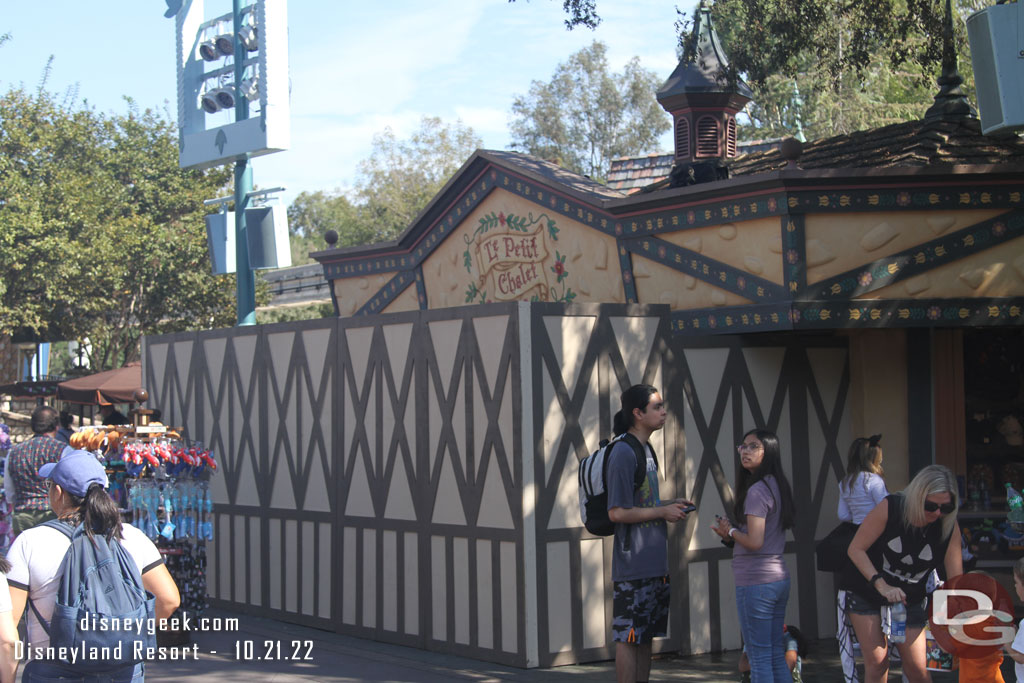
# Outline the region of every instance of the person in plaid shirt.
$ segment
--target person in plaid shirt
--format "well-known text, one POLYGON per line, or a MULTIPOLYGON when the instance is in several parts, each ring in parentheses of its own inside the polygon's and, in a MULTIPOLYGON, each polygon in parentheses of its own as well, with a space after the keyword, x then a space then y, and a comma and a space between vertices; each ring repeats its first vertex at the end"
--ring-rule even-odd
POLYGON ((40 467, 46 463, 58 461, 66 445, 55 438, 58 425, 58 412, 49 406, 39 406, 32 412, 31 427, 35 435, 30 439, 12 447, 7 458, 5 486, 9 500, 13 502, 14 510, 12 523, 14 535, 55 517, 48 501, 48 483, 37 476, 40 467))

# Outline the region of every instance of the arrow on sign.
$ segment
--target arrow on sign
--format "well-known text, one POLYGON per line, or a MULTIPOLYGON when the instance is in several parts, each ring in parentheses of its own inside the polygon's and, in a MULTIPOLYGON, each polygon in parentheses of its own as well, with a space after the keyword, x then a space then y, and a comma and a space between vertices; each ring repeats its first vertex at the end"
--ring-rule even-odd
POLYGON ((220 154, 223 154, 223 149, 227 143, 227 139, 226 135, 223 130, 219 130, 216 136, 215 141, 215 146, 217 147, 220 154))

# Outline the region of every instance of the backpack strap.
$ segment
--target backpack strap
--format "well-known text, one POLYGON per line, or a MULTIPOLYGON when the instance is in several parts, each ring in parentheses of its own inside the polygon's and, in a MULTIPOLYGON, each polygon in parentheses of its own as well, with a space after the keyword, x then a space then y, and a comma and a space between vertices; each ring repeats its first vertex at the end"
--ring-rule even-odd
MULTIPOLYGON (((617 441, 622 441, 628 444, 633 449, 636 461, 636 465, 634 477, 634 491, 640 489, 646 479, 647 473, 647 454, 644 446, 632 433, 626 432, 609 444, 605 454, 605 465, 612 446, 617 441)), ((625 537, 623 541, 623 548, 628 551, 631 547, 631 534, 632 524, 626 524, 625 537)), ((658 467, 658 461, 652 446, 651 453, 654 458, 656 470, 658 467)), ((607 466, 604 471, 607 472, 607 466)))
POLYGON ((62 532, 69 540, 72 540, 74 532, 76 528, 68 523, 58 519, 51 519, 38 526, 50 527, 62 532))
MULTIPOLYGON (((644 444, 641 444, 635 436, 627 432, 620 438, 633 448, 636 459, 636 466, 634 478, 634 490, 640 489, 647 477, 647 453, 644 444)), ((652 446, 648 443, 650 451, 655 463, 655 469, 658 470, 659 466, 656 454, 652 446)))
MULTIPOLYGON (((62 533, 71 541, 76 527, 57 519, 53 519, 38 525, 40 526, 52 528, 56 529, 62 533)), ((49 624, 42 616, 29 595, 27 598, 28 605, 46 634, 50 636, 50 628, 49 624)))

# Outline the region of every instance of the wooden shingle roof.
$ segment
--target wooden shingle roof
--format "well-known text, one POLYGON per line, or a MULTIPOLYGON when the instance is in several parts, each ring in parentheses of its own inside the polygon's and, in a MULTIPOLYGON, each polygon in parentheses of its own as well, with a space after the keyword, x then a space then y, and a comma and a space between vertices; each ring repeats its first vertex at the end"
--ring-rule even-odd
MULTIPOLYGON (((1007 163, 1024 163, 1024 142, 1017 136, 998 137, 982 135, 979 120, 975 118, 956 118, 926 122, 922 120, 906 122, 805 143, 796 167, 802 169, 913 167, 937 165, 985 165, 1007 163)), ((728 164, 731 176, 743 176, 779 170, 786 168, 787 162, 776 149, 739 156, 728 164)))
MULTIPOLYGON (((1024 140, 1018 136, 989 136, 982 134, 979 119, 971 117, 950 117, 929 122, 922 120, 911 121, 804 143, 796 167, 803 170, 822 169, 914 167, 940 165, 963 165, 1024 164, 1024 140)), ((612 161, 608 176, 608 187, 632 194, 657 183, 667 179, 672 167, 673 154, 654 154, 640 157, 625 157, 612 161)), ((740 143, 740 149, 756 149, 726 162, 731 177, 746 176, 786 169, 788 161, 782 157, 778 143, 740 143)))

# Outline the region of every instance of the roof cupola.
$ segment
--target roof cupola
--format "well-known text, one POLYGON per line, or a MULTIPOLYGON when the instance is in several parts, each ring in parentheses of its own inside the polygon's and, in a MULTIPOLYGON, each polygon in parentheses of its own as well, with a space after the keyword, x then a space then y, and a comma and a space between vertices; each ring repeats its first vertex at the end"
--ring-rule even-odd
POLYGON ((702 0, 696 11, 696 17, 692 33, 687 39, 682 59, 668 79, 657 92, 658 103, 673 117, 676 167, 710 162, 716 166, 725 160, 736 156, 737 142, 736 115, 752 98, 752 91, 739 77, 732 81, 727 77, 728 60, 712 24, 710 7, 702 0))

